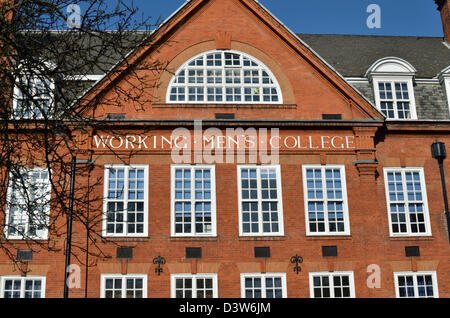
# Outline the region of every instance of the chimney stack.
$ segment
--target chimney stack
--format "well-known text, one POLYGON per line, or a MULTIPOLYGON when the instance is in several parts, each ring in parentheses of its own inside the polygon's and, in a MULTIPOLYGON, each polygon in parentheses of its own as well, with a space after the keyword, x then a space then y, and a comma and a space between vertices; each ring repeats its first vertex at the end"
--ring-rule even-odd
POLYGON ((444 35, 445 41, 450 44, 450 0, 435 0, 435 1, 438 6, 438 10, 440 11, 443 25, 444 35))

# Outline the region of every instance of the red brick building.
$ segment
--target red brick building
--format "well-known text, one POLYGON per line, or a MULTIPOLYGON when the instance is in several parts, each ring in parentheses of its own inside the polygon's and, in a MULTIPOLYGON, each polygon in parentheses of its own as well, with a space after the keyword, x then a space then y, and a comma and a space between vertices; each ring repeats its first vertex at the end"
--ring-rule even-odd
MULTIPOLYGON (((104 238, 95 241, 106 257, 94 257, 86 253, 71 258, 80 268, 81 286, 70 289, 71 297, 281 297, 296 298, 319 297, 450 297, 450 244, 438 163, 429 150, 436 139, 450 145, 450 38, 436 38, 299 35, 293 33, 255 0, 189 0, 155 31, 149 44, 137 47, 128 57, 127 65, 153 59, 167 62, 167 70, 151 74, 157 84, 146 96, 154 101, 140 108, 122 101, 123 108, 104 104, 86 111, 86 116, 97 120, 95 127, 81 137, 84 151, 77 156, 94 162, 89 178, 101 181, 93 192, 104 197, 101 204, 91 210, 102 219, 95 228, 104 238), (155 272, 157 256, 165 258, 160 274, 155 272), (295 255, 301 257, 300 270, 296 271, 295 255)), ((0 255, 0 297, 23 296, 32 291, 38 296, 62 297, 65 253, 33 252, 32 260, 20 262, 28 269, 26 275, 20 274, 7 255, 0 255)), ((123 70, 101 78, 80 99, 81 104, 109 94, 111 85, 130 91, 122 61, 114 68, 123 70)), ((7 208, 5 218, 5 235, 19 251, 29 249, 15 229, 20 225, 7 208)), ((74 221, 74 244, 90 246, 84 228, 74 221)), ((445 31, 449 28, 449 1, 437 1, 443 17, 445 31)), ((37 234, 63 248, 65 237, 51 237, 44 230, 37 234)), ((42 171, 37 178, 46 184, 47 175, 42 171)), ((449 161, 444 159, 444 168, 448 173, 449 161)), ((83 176, 76 183, 90 182, 83 176)))

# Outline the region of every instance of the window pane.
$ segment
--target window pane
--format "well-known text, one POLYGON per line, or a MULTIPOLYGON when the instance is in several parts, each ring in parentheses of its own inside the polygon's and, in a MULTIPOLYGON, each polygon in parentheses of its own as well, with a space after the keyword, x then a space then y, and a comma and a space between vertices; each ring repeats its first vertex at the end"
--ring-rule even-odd
POLYGON ((3 289, 1 297, 8 298, 42 298, 43 288, 42 280, 38 278, 15 278, 13 279, 5 279, 3 282, 3 289))
POLYGON ((129 167, 120 167, 108 168, 107 178, 105 184, 107 195, 105 204, 106 206, 106 233, 112 235, 122 235, 127 236, 140 235, 144 234, 146 228, 145 225, 146 215, 145 211, 146 201, 145 195, 147 186, 147 180, 146 169, 129 167))
POLYGON ((201 275, 191 275, 175 279, 175 298, 214 298, 214 282, 213 278, 201 276, 201 275))
POLYGON ((325 234, 342 233, 346 231, 345 208, 345 203, 344 174, 341 168, 336 168, 319 167, 315 168, 309 168, 305 169, 304 182, 306 186, 304 195, 306 199, 307 214, 310 233, 321 233, 325 234))
POLYGON ((271 167, 259 166, 261 167, 243 168, 240 169, 240 198, 242 229, 243 233, 261 234, 280 233, 280 229, 281 199, 278 194, 279 190, 279 172, 275 167, 271 167))
POLYGON ((419 172, 409 169, 400 169, 396 171, 386 171, 385 173, 387 182, 386 185, 387 197, 386 195, 390 215, 391 229, 393 234, 414 234, 419 235, 427 232, 425 201, 423 190, 423 181, 419 172))
POLYGON ((48 171, 40 168, 20 168, 19 171, 11 172, 8 185, 9 189, 10 197, 7 203, 7 233, 9 237, 20 238, 44 238, 47 234, 48 217, 50 210, 51 188, 48 171))
POLYGON ((17 83, 17 93, 14 97, 16 101, 16 109, 14 110, 15 116, 25 119, 42 119, 46 116, 51 116, 52 96, 52 91, 53 89, 51 80, 34 77, 22 77, 17 83))
POLYGON ((433 284, 433 280, 432 275, 428 274, 414 273, 406 275, 398 275, 397 280, 398 296, 402 298, 428 298, 435 297, 435 292, 433 284))
POLYGON ((184 234, 205 234, 212 233, 213 229, 212 209, 213 205, 213 199, 212 194, 214 190, 212 182, 212 172, 210 168, 180 168, 175 169, 172 192, 174 212, 174 225, 175 233, 184 234))
POLYGON ((352 297, 351 291, 354 287, 350 283, 350 276, 343 274, 338 274, 324 273, 323 275, 317 276, 313 276, 313 297, 318 298, 347 298, 352 297))
POLYGON ((380 109, 383 114, 389 119, 409 119, 412 117, 411 112, 411 105, 410 94, 408 90, 408 84, 405 82, 379 82, 378 85, 379 91, 380 105, 380 109))

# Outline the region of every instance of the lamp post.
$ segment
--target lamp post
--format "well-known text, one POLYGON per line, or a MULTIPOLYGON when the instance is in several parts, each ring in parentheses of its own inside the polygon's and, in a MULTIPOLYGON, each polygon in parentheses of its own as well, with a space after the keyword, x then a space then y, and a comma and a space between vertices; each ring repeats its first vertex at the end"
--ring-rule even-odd
POLYGON ((447 220, 448 231, 449 235, 449 240, 450 238, 450 213, 448 204, 447 191, 446 187, 444 167, 443 162, 446 157, 446 151, 445 144, 443 143, 438 140, 431 145, 431 149, 432 157, 438 160, 440 171, 444 202, 445 212, 447 220))

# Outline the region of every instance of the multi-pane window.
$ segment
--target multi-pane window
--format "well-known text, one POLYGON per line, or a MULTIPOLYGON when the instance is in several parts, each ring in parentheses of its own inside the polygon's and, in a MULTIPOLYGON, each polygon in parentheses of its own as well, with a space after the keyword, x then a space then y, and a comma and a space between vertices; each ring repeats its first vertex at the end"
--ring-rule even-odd
POLYGON ((171 276, 171 298, 218 298, 217 289, 217 274, 175 274, 171 276))
POLYGON ((0 295, 1 298, 45 298, 45 277, 10 277, 6 276, 1 278, 0 295))
POLYGON ((40 119, 44 118, 44 114, 48 116, 52 106, 53 100, 53 93, 54 85, 52 81, 38 76, 23 76, 17 80, 14 92, 14 117, 24 119, 40 119))
POLYGON ((309 275, 311 298, 355 298, 353 272, 318 272, 316 273, 310 273, 309 275))
POLYGON ((286 298, 286 275, 283 273, 271 273, 261 274, 241 274, 241 294, 242 298, 286 298))
POLYGON ((147 298, 147 275, 137 275, 129 274, 127 275, 102 275, 101 290, 101 298, 147 298))
POLYGON ((240 225, 240 235, 283 235, 283 220, 280 166, 238 166, 239 213, 240 225))
POLYGON ((48 219, 50 212, 51 186, 49 176, 49 170, 42 168, 22 168, 10 172, 8 186, 6 220, 6 227, 5 225, 6 236, 10 239, 24 239, 28 238, 37 239, 46 239, 48 232, 48 219))
POLYGON ((408 81, 401 81, 403 80, 394 81, 380 80, 375 82, 378 103, 380 111, 389 119, 397 119, 401 120, 414 119, 416 118, 414 95, 412 91, 412 84, 408 81))
POLYGON ((175 74, 169 86, 167 94, 167 103, 236 103, 259 104, 282 104, 281 90, 274 76, 263 64, 252 57, 242 53, 234 51, 210 51, 197 56, 185 63, 175 74))
POLYGON ((148 166, 137 165, 135 166, 105 166, 105 181, 104 186, 105 190, 104 199, 104 236, 143 236, 147 235, 148 188, 148 166))
POLYGON ((395 283, 396 289, 396 297, 401 298, 435 298, 439 297, 437 283, 436 272, 399 272, 394 274, 395 283))
POLYGON ((216 234, 215 213, 215 170, 214 166, 172 166, 172 235, 177 236, 212 236, 216 234))
POLYGON ((303 166, 303 171, 304 199, 305 204, 307 233, 309 235, 346 235, 350 234, 348 215, 348 207, 346 189, 346 185, 345 170, 344 166, 303 166))
POLYGON ((384 168, 387 204, 391 235, 401 235, 416 236, 431 235, 431 232, 428 213, 428 208, 423 168, 384 168))

